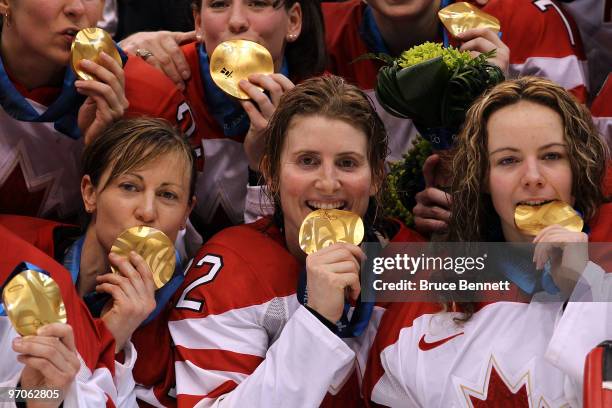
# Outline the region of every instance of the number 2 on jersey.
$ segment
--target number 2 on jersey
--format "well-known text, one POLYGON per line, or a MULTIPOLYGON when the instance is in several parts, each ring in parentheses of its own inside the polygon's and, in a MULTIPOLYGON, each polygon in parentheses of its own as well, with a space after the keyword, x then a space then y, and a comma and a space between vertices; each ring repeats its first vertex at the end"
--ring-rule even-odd
POLYGON ((181 295, 175 307, 178 309, 185 309, 192 310, 196 312, 201 312, 203 305, 203 300, 199 300, 191 299, 187 297, 189 293, 199 286, 211 282, 216 276, 223 266, 223 261, 220 256, 212 254, 207 254, 196 263, 194 267, 197 268, 201 267, 207 264, 211 265, 210 271, 204 275, 195 280, 189 285, 185 289, 181 295))

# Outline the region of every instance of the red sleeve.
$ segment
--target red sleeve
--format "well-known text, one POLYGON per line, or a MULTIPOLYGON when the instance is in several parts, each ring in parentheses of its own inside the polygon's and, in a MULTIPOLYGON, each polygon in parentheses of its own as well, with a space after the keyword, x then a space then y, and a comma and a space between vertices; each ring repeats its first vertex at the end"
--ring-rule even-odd
POLYGON ((482 9, 500 19, 502 40, 510 48, 510 72, 513 77, 528 75, 534 75, 549 78, 571 91, 582 103, 586 102, 586 59, 579 32, 571 16, 563 11, 554 0, 536 0, 532 1, 518 0, 491 0, 482 9))
POLYGON ((0 225, 0 283, 4 284, 6 280, 17 265, 24 261, 31 263, 48 272, 59 286, 66 309, 67 317, 67 322, 73 328, 76 346, 86 365, 93 371, 97 368, 104 367, 114 374, 114 338, 101 321, 93 320, 87 308, 76 292, 69 273, 52 258, 19 237, 3 225, 0 225))
POLYGON ((196 125, 191 114, 191 108, 169 77, 160 71, 134 55, 129 55, 128 61, 124 67, 125 77, 125 93, 130 105, 125 116, 130 117, 147 116, 157 118, 163 118, 180 127, 187 137, 191 136, 195 130, 196 125))
POLYGON ((442 305, 435 303, 410 302, 408 303, 392 303, 385 312, 381 320, 374 342, 371 347, 362 384, 362 390, 365 401, 370 402, 373 389, 384 373, 384 369, 380 357, 382 351, 387 347, 397 342, 399 338, 400 333, 403 328, 412 326, 415 319, 425 314, 434 314, 442 311, 442 305))

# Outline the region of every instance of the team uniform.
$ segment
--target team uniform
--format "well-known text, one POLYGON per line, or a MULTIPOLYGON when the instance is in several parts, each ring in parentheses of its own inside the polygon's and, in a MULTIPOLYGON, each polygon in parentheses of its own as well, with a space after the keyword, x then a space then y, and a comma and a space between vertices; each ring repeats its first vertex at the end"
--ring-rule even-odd
MULTIPOLYGON (((63 220, 74 219, 82 204, 80 193, 80 156, 83 149, 83 139, 69 137, 57 130, 52 122, 30 122, 18 120, 8 114, 3 102, 0 108, 0 213, 17 214, 63 220)), ((125 93, 130 105, 125 116, 141 116, 162 117, 173 123, 182 125, 184 131, 194 130, 195 126, 191 120, 188 106, 172 82, 161 72, 145 63, 141 58, 130 56, 124 68, 125 76, 125 93)), ((60 88, 37 88, 29 92, 18 84, 13 84, 39 114, 44 112, 59 95, 60 88)), ((0 80, 12 82, 9 77, 0 80)))
MULTIPOLYGON (((178 267, 172 279, 161 289, 156 292, 156 309, 153 313, 155 317, 149 318, 132 334, 131 341, 124 350, 123 362, 115 364, 120 367, 120 375, 114 379, 123 395, 130 395, 132 402, 136 398, 157 406, 174 406, 174 399, 155 391, 155 387, 168 390, 174 386, 172 351, 170 335, 167 325, 169 313, 171 309, 168 300, 183 280, 182 268, 178 267)), ((79 229, 73 226, 43 219, 10 215, 0 215, 0 225, 16 232, 19 237, 65 265, 70 272, 76 275, 71 277, 74 286, 78 277, 78 268, 69 267, 71 263, 80 263, 80 254, 74 257, 73 253, 79 238, 79 229), (66 260, 72 258, 71 262, 66 260)), ((90 309, 91 314, 97 316, 98 311, 90 309)), ((95 319, 99 325, 104 326, 99 320, 95 319)), ((112 357, 114 360, 114 344, 112 357)))
MULTIPOLYGON (((482 9, 500 20, 502 36, 502 41, 510 48, 510 76, 515 77, 527 75, 534 75, 548 78, 560 84, 572 92, 582 101, 586 101, 586 64, 579 35, 572 21, 550 0, 527 1, 517 0, 491 0, 482 9)), ((322 3, 326 30, 326 40, 329 56, 328 70, 349 80, 371 94, 378 112, 386 126, 389 134, 390 161, 399 160, 404 153, 410 149, 412 141, 417 133, 411 121, 394 117, 388 113, 379 105, 374 96, 374 91, 379 64, 372 60, 353 62, 357 57, 369 52, 384 52, 386 47, 382 41, 368 5, 359 0, 350 0, 345 2, 331 3, 322 3)))
MULTIPOLYGON (((609 250, 605 247, 593 247, 593 252, 600 265, 589 262, 576 287, 590 290, 575 290, 566 306, 559 302, 496 302, 476 304, 475 312, 466 324, 457 324, 453 319, 461 316, 461 306, 449 307, 446 312, 437 303, 395 303, 387 309, 380 322, 377 335, 371 348, 363 383, 364 396, 374 406, 409 407, 475 407, 494 406, 523 407, 582 406, 582 379, 586 355, 602 341, 612 338, 612 326, 608 323, 612 314, 612 274, 606 273, 612 265, 609 250)), ((612 204, 604 204, 591 224, 590 242, 608 242, 611 236, 612 204)), ((524 294, 512 282, 511 288, 519 300, 524 294)))
POLYGON ((598 128, 601 134, 612 149, 612 71, 592 104, 591 109, 594 121, 598 128))
MULTIPOLYGON (((600 342, 612 335, 610 326, 605 324, 612 311, 606 302, 569 302, 564 311, 562 303, 529 303, 497 302, 480 306, 467 323, 459 325, 452 320, 461 314, 454 312, 441 312, 438 305, 419 303, 394 303, 382 318, 364 381, 364 393, 373 403, 394 407, 449 407, 506 406, 513 407, 580 406, 584 363, 587 353, 600 342)), ((589 267, 599 283, 610 292, 612 285, 611 275, 591 263, 589 267)))
MULTIPOLYGON (((248 163, 243 144, 248 128, 228 135, 213 114, 210 107, 217 102, 212 102, 206 90, 205 81, 202 75, 201 55, 198 43, 191 43, 180 47, 193 74, 186 84, 186 95, 190 105, 197 128, 193 138, 193 145, 198 161, 199 174, 196 189, 197 202, 190 218, 200 233, 207 238, 226 227, 243 223, 245 213, 266 214, 271 211, 260 208, 260 195, 259 188, 255 187, 248 189, 248 163)), ((237 113, 243 117, 236 120, 248 123, 248 116, 240 108, 237 113)))
MULTIPOLYGON (((43 270, 54 279, 60 288, 67 316, 67 323, 71 325, 81 366, 74 381, 65 396, 64 405, 68 407, 133 406, 135 402, 131 393, 122 384, 129 372, 123 365, 114 363, 115 345, 112 335, 100 320, 92 319, 86 307, 78 296, 71 281, 69 273, 50 257, 15 234, 0 222, 0 286, 6 284, 16 266, 23 262, 28 262, 43 270)), ((8 318, 4 313, 0 313, 0 362, 0 387, 16 387, 24 365, 16 360, 17 354, 12 350, 11 341, 18 335, 14 330, 8 318)))
MULTIPOLYGON (((351 348, 299 303, 296 292, 302 266, 286 249, 283 236, 267 217, 255 223, 229 228, 216 235, 204 245, 194 260, 183 285, 176 293, 177 297, 169 325, 175 348, 176 392, 179 406, 215 406, 220 403, 230 406, 319 406, 329 391, 337 396, 329 395, 324 402, 325 406, 356 406, 359 394, 352 377, 355 355, 351 348)), ((403 233, 403 240, 418 239, 415 233, 403 233)))
POLYGON ((612 0, 581 0, 568 3, 562 3, 562 6, 570 12, 574 19, 580 31, 589 65, 589 87, 593 95, 597 93, 612 68, 612 0))

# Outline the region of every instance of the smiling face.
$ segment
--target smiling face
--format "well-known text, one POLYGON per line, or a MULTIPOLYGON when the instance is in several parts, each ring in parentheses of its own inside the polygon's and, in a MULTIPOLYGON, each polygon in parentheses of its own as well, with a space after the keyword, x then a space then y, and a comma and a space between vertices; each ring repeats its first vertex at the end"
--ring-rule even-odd
POLYGON ((92 213, 92 219, 88 227, 95 229, 95 234, 103 249, 108 253, 116 237, 127 228, 143 225, 153 227, 162 231, 173 241, 176 239, 179 229, 184 226, 192 206, 189 199, 190 179, 190 170, 185 161, 183 156, 176 152, 170 152, 162 155, 138 169, 132 169, 108 182, 111 169, 108 165, 97 186, 93 185, 88 175, 84 176, 82 183, 82 192, 86 209, 92 213))
POLYGON ((11 44, 10 49, 19 51, 21 56, 32 59, 38 62, 43 61, 47 64, 51 63, 60 66, 65 66, 69 60, 71 44, 77 31, 83 28, 95 26, 97 21, 101 18, 104 0, 83 0, 79 1, 69 0, 0 0, 0 11, 3 15, 8 12, 10 22, 3 25, 2 34, 11 44))
POLYGON ((344 121, 314 115, 312 116, 295 116, 291 121, 283 145, 280 158, 279 192, 284 219, 286 241, 290 251, 296 255, 302 255, 298 242, 298 235, 300 226, 305 217, 314 210, 336 208, 351 211, 363 217, 368 207, 369 198, 376 193, 377 188, 372 178, 372 171, 368 158, 366 133, 344 121))
POLYGON ((502 230, 507 241, 531 241, 532 237, 524 235, 517 230, 514 221, 514 212, 517 205, 522 204, 536 205, 551 200, 560 200, 573 205, 575 200, 572 194, 572 173, 564 135, 564 126, 560 115, 548 107, 528 101, 521 101, 500 109, 491 115, 487 124, 489 166, 488 185, 494 207, 501 220, 502 230))
POLYGON ((278 73, 282 64, 282 59, 286 42, 295 40, 301 31, 302 14, 300 5, 296 2, 287 10, 283 2, 277 6, 277 0, 203 0, 201 10, 194 13, 196 32, 201 33, 207 54, 211 55, 218 44, 227 40, 238 39, 250 40, 259 43, 269 50, 273 58, 275 69, 278 73))

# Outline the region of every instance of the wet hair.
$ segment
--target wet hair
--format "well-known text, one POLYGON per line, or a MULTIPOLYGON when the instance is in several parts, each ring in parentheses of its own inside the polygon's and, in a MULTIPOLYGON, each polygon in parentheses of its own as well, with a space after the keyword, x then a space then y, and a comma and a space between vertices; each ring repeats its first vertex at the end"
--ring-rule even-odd
MULTIPOLYGON (((366 224, 375 225, 380 219, 381 199, 384 187, 384 166, 388 151, 386 130, 367 95, 357 87, 348 83, 341 77, 330 75, 308 79, 283 95, 278 106, 264 131, 265 147, 260 167, 268 185, 268 193, 276 206, 275 220, 278 224, 282 219, 279 179, 281 164, 281 157, 287 134, 295 117, 319 116, 342 121, 362 131, 367 137, 367 158, 372 171, 372 182, 380 184, 377 195, 371 201, 365 218, 366 224)), ((321 143, 325 143, 325 138, 331 136, 321 134, 321 143)))
MULTIPOLYGON (((272 0, 272 7, 276 9, 284 7, 286 11, 290 10, 293 5, 297 3, 301 6, 302 14, 302 26, 300 34, 295 41, 286 43, 285 52, 291 79, 297 82, 316 75, 323 73, 326 65, 326 59, 325 32, 322 13, 320 4, 320 0, 272 0)), ((194 0, 192 4, 193 9, 199 12, 202 6, 202 0, 194 0)))
POLYGON ((562 87, 548 80, 535 77, 524 77, 501 83, 479 98, 468 111, 463 129, 458 138, 456 152, 453 162, 452 197, 452 207, 448 238, 449 241, 484 241, 499 240, 499 229, 491 226, 500 225, 499 217, 495 211, 487 187, 489 167, 487 132, 488 120, 494 112, 522 101, 527 101, 548 107, 560 115, 563 122, 565 142, 572 172, 572 194, 576 199, 574 207, 583 215, 586 223, 593 217, 601 204, 606 201, 603 190, 606 162, 609 157, 609 150, 594 126, 590 112, 562 87))
POLYGON ((98 187, 103 173, 110 167, 110 175, 102 190, 113 180, 131 170, 141 168, 145 165, 168 153, 176 153, 181 156, 190 172, 189 191, 189 202, 191 202, 195 192, 196 175, 195 158, 193 151, 182 132, 165 120, 142 117, 143 118, 126 119, 120 120, 111 125, 97 138, 90 143, 85 149, 82 157, 81 166, 82 175, 89 175, 94 186, 98 187))

